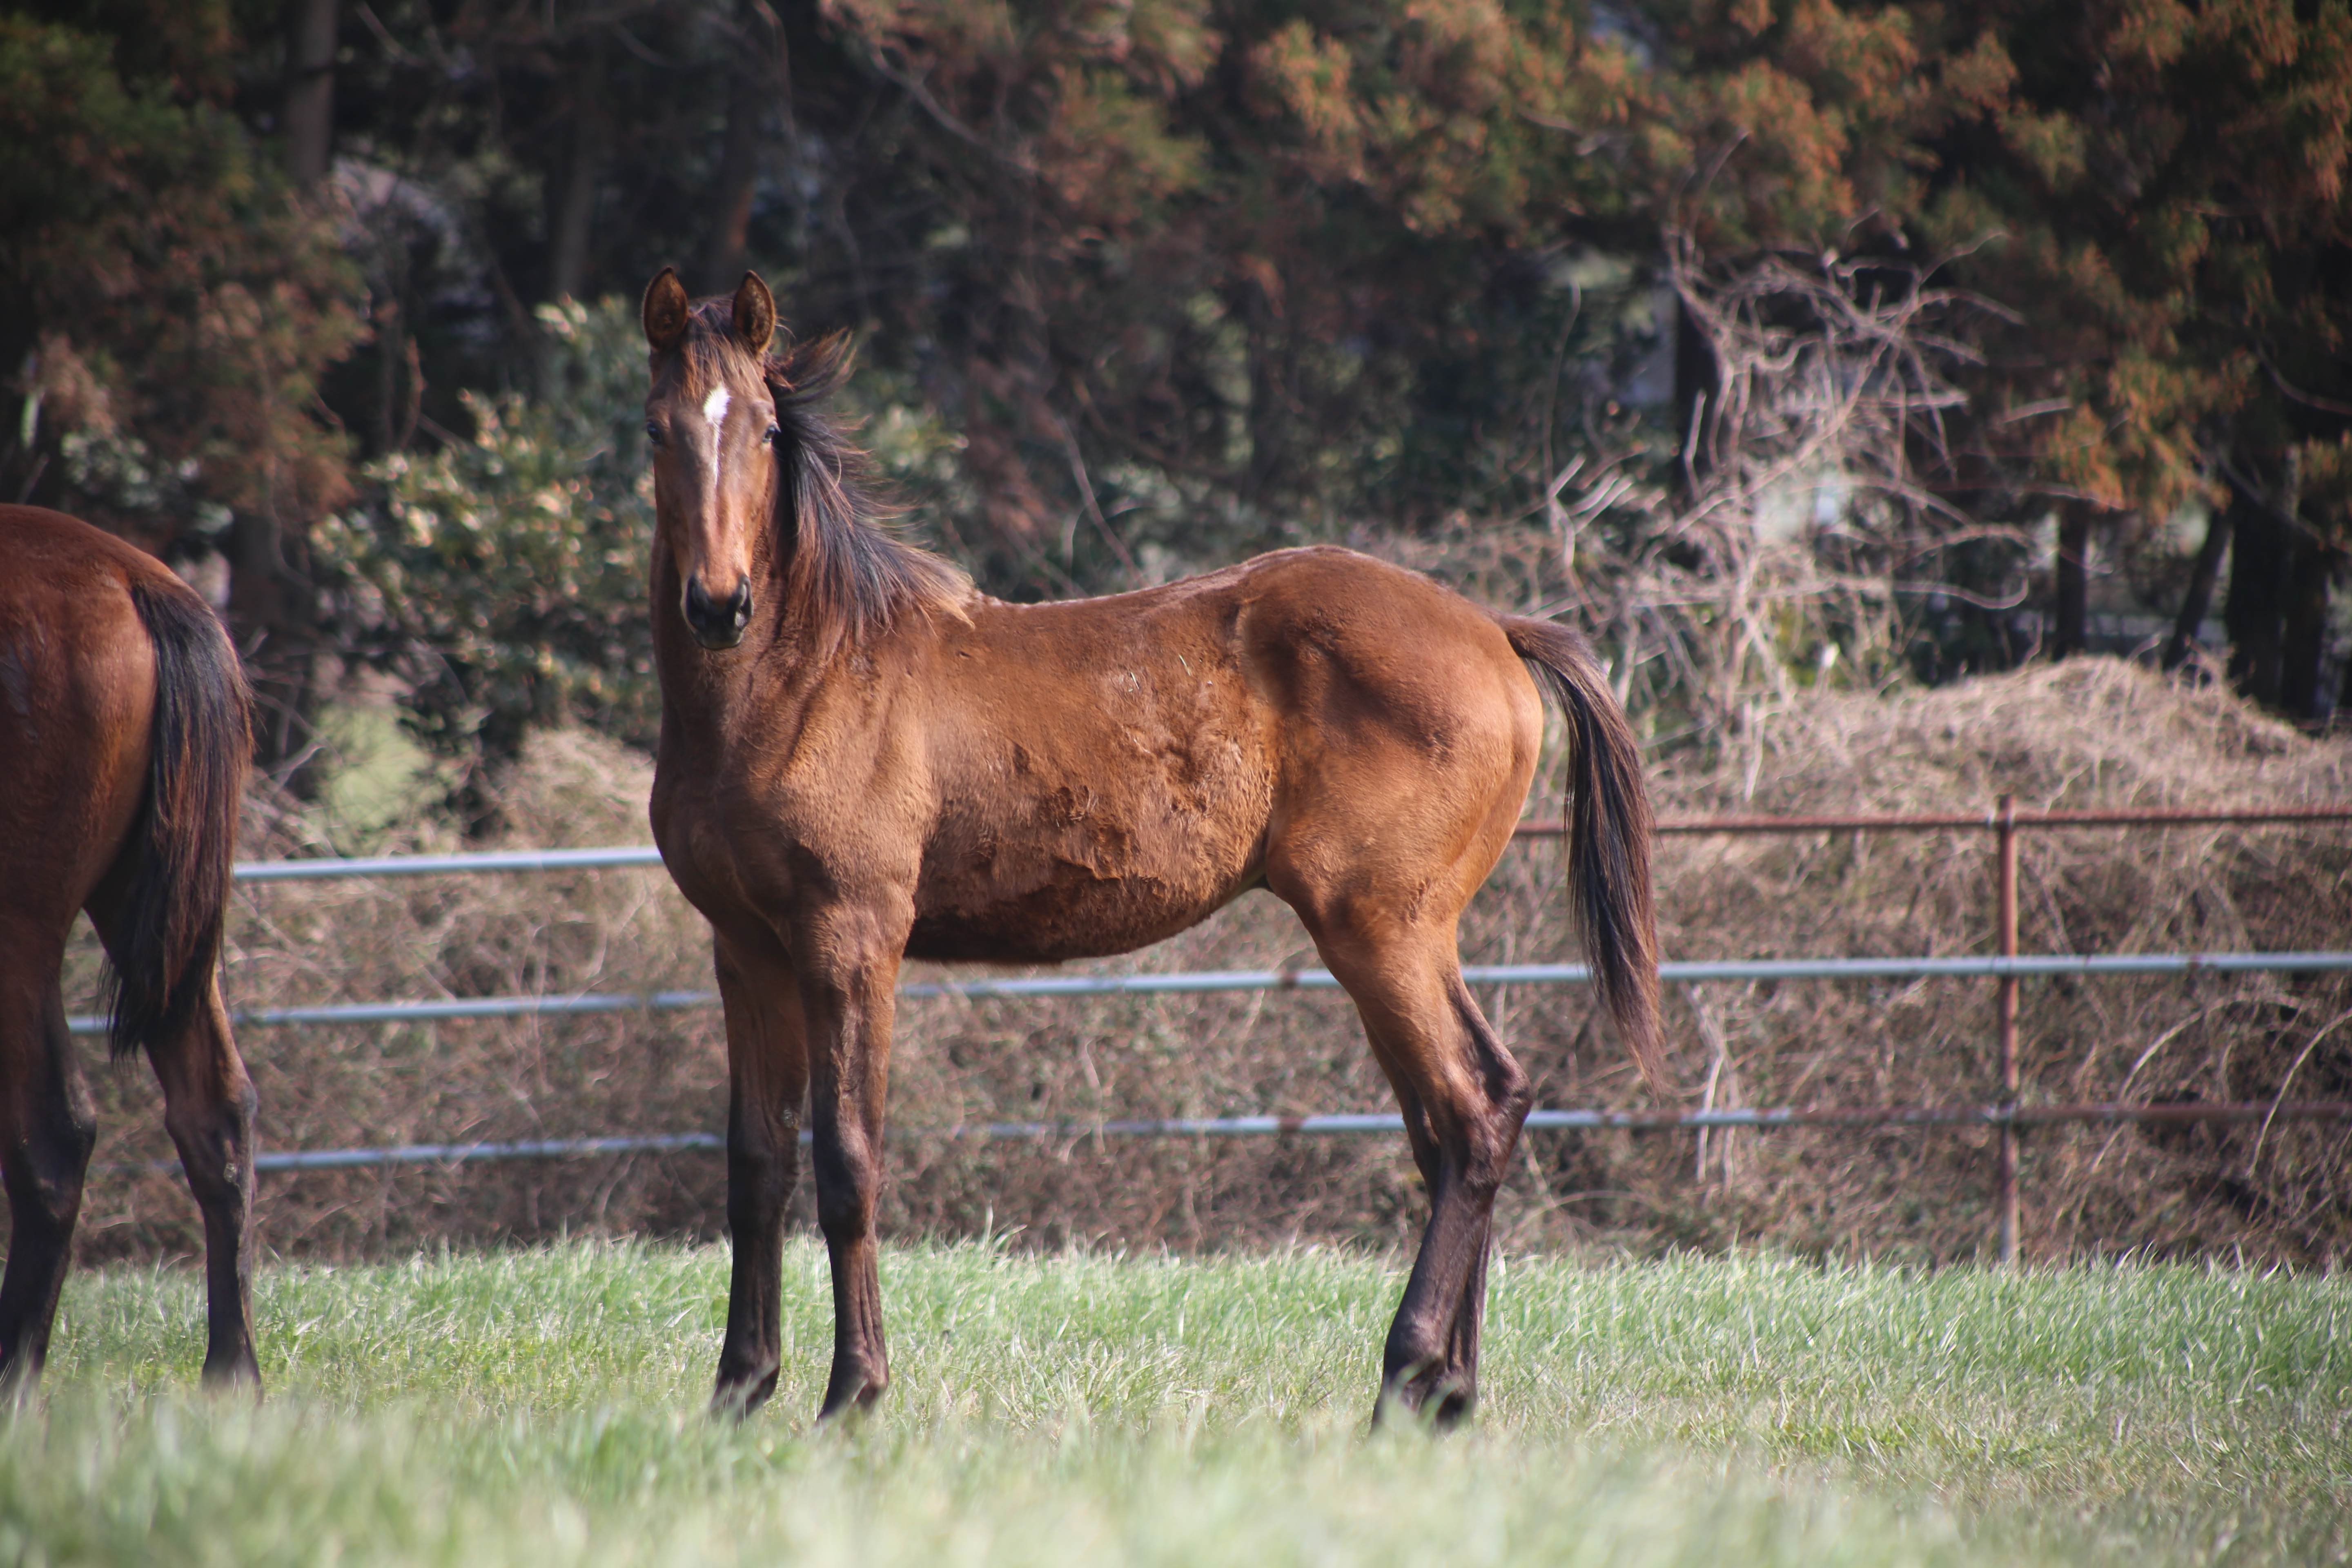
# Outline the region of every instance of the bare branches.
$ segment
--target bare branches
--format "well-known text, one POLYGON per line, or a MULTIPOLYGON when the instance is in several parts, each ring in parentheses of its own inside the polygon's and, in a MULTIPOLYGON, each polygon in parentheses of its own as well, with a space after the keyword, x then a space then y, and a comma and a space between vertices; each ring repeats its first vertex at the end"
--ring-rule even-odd
POLYGON ((1766 252, 1728 264, 1710 264, 1687 235, 1669 236, 1666 279, 1688 327, 1703 336, 1714 367, 1713 385, 1693 399, 1671 479, 1636 478, 1658 454, 1637 445, 1560 468, 1545 492, 1544 515, 1569 563, 1591 524, 1608 514, 1624 521, 1621 557, 1591 574, 1612 578, 1620 607, 1610 616, 1630 639, 1634 626, 1701 727, 1737 731, 1759 700, 1780 700, 1846 658, 1874 680, 1902 654, 1906 567, 1959 541, 2015 536, 1979 525, 1936 487, 1955 467, 1951 431, 1969 403, 1955 376, 1979 360, 1973 331, 1999 309, 1963 292, 1934 286, 1937 264, 1766 252))

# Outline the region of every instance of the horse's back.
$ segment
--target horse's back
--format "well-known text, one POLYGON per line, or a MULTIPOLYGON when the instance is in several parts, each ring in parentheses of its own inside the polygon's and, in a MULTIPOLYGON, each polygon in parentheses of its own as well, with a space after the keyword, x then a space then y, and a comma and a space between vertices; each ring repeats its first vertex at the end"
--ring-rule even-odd
POLYGON ((0 506, 0 867, 9 907, 45 924, 68 921, 113 864, 142 800, 157 679, 153 653, 131 591, 133 582, 152 584, 161 592, 189 593, 165 567, 126 542, 65 514, 29 506, 0 506))

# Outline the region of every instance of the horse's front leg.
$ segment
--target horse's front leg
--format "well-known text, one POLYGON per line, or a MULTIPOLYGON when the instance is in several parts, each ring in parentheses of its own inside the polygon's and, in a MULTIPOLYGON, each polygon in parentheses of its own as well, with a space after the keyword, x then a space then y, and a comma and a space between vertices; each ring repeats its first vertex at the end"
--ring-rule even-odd
POLYGON ((875 1222, 883 1163, 883 1140, 896 978, 911 917, 911 905, 896 910, 837 908, 827 910, 793 936, 811 1044, 811 1119, 819 1224, 827 1244, 835 1294, 836 1342, 820 1418, 873 1404, 888 1384, 888 1360, 882 1322, 875 1222))
POLYGON ((715 935, 714 958, 725 1013, 730 1069, 727 1211, 733 1255, 728 1322, 712 1402, 713 1413, 745 1416, 772 1394, 780 1372, 782 1243, 787 1211, 799 1170, 799 1114, 809 1075, 803 1023, 796 980, 780 942, 761 930, 715 935))

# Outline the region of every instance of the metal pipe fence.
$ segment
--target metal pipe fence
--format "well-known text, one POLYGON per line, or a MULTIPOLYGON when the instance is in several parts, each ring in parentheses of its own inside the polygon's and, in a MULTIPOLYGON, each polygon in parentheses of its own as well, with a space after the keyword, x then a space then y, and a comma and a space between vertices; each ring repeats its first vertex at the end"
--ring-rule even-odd
MULTIPOLYGON (((235 880, 257 883, 361 878, 652 868, 662 865, 658 847, 648 845, 360 858, 321 858, 240 862, 232 868, 235 880)), ((1742 816, 1660 818, 1653 826, 1659 836, 1790 834, 1832 831, 1905 831, 1999 830, 2001 821, 1998 806, 1993 812, 1975 814, 1742 816)), ((2352 806, 2281 806, 2227 811, 2157 808, 2078 812, 2011 812, 2011 827, 2178 826, 2206 825, 2252 825, 2352 820, 2352 806)), ((1568 832, 1564 820, 1528 819, 1517 826, 1514 837, 1524 839, 1560 837, 1568 832)))
MULTIPOLYGON (((2075 976, 2352 971, 2352 952, 2305 952, 1996 956, 1666 962, 1658 967, 1665 983, 2075 976)), ((641 994, 583 994, 567 996, 501 996, 236 1010, 230 1016, 238 1027, 300 1027, 688 1010, 716 1007, 720 998, 715 991, 682 990, 641 994)), ((1337 979, 1325 969, 1297 969, 1070 976, 990 977, 908 984, 898 988, 901 998, 1005 999, 1340 989, 1337 979)), ((1589 984, 1590 971, 1581 964, 1464 965, 1462 974, 1472 984, 1589 984)), ((94 1015, 70 1017, 68 1027, 76 1035, 103 1034, 107 1021, 94 1015)))
MULTIPOLYGON (((2205 1122, 2352 1121, 2352 1101, 2282 1101, 2227 1103, 2098 1103, 2027 1107, 1977 1105, 1861 1108, 1726 1108, 1691 1112, 1539 1110, 1529 1112, 1524 1129, 1533 1131, 1622 1130, 1637 1131, 1741 1128, 2001 1125, 2037 1126, 2073 1122, 2189 1124, 2205 1122)), ((905 1142, 982 1140, 1081 1142, 1088 1139, 1402 1134, 1405 1124, 1397 1113, 1328 1113, 1313 1115, 993 1122, 888 1129, 891 1139, 905 1142)), ((621 1156, 641 1153, 725 1152, 725 1139, 716 1132, 388 1146, 375 1149, 262 1152, 253 1161, 258 1173, 397 1165, 454 1165, 481 1161, 621 1156)), ((177 1173, 177 1162, 160 1162, 140 1169, 177 1173)), ((798 1141, 806 1149, 814 1139, 803 1130, 798 1141)))
MULTIPOLYGON (((1660 965, 1661 980, 1679 983, 1990 977, 1998 982, 1996 1016, 2001 1099, 1991 1104, 1901 1107, 1713 1108, 1693 1112, 1535 1110, 1525 1124, 1531 1131, 1978 1125, 1998 1129, 1996 1186, 2000 1258, 2013 1262, 2018 1247, 2017 1159, 2019 1129, 2073 1122, 2138 1123, 2352 1121, 2352 1102, 2021 1105, 2017 1045, 2018 982, 2030 977, 2352 971, 2352 952, 2021 955, 2017 951, 2016 842, 2020 830, 2352 822, 2352 806, 2279 806, 2236 810, 2018 811, 2005 794, 1988 813, 1666 818, 1654 825, 1659 836, 1984 830, 1995 835, 1996 955, 1677 962, 1660 965)), ((686 1010, 717 1005, 712 991, 671 991, 643 994, 478 997, 246 1010, 232 1015, 240 1026, 298 1027, 686 1010)), ((661 864, 656 847, 635 847, 240 862, 233 875, 245 882, 651 868, 661 864)), ((263 1152, 254 1162, 257 1173, 724 1150, 719 1134, 695 1133, 263 1152)), ((1278 1136, 1402 1132, 1401 1116, 1376 1113, 1045 1122, 993 1122, 905 1131, 900 1136, 922 1139, 1082 1140, 1087 1138, 1278 1136)), ((990 999, 1338 989, 1328 971, 1303 968, 1189 973, 991 977, 908 984, 901 996, 990 999)), ((1578 963, 1465 966, 1472 984, 1587 984, 1590 971, 1578 963)), ((1563 837, 1565 823, 1530 819, 1516 830, 1521 839, 1563 837)), ((104 1019, 81 1016, 68 1021, 74 1034, 102 1033, 104 1019)))

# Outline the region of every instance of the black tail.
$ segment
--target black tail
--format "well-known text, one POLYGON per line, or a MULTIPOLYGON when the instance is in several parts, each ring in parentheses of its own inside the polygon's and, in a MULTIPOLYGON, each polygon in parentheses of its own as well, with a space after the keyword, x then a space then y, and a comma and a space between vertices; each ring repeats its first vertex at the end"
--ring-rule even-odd
POLYGON ((1590 966, 1618 1032, 1654 1094, 1665 1099, 1675 1092, 1662 1053, 1656 947, 1650 862, 1653 819, 1642 775, 1638 744, 1588 645, 1576 631, 1558 624, 1514 616, 1496 617, 1515 651, 1531 666, 1557 697, 1572 733, 1571 792, 1569 803, 1571 872, 1590 966))
POLYGON ((179 1036, 206 997, 221 949, 240 799, 251 744, 249 697, 237 657, 215 615, 191 592, 134 579, 131 594, 154 649, 156 679, 146 795, 125 850, 136 856, 127 895, 116 917, 108 945, 115 965, 110 1019, 111 1051, 118 1059, 138 1050, 153 1053, 179 1036))

